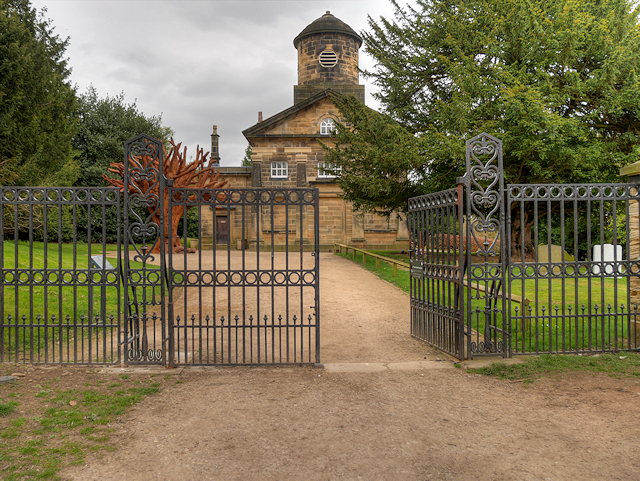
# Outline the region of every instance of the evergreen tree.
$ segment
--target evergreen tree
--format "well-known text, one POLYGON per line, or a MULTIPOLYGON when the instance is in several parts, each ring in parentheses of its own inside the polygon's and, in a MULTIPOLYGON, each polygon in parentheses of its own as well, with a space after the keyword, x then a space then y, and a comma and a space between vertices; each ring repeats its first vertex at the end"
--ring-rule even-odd
POLYGON ((638 11, 629 0, 473 0, 467 1, 417 0, 417 7, 401 7, 394 1, 395 19, 369 20, 370 31, 363 33, 365 51, 376 59, 375 69, 363 73, 381 89, 377 95, 384 112, 378 115, 352 100, 337 101, 347 121, 352 124, 351 131, 339 127, 336 148, 327 150, 327 160, 343 167, 340 182, 348 198, 365 208, 388 212, 394 209, 406 209, 407 197, 454 186, 456 177, 464 173, 464 140, 485 131, 503 140, 506 181, 510 183, 611 181, 617 179, 619 167, 640 160, 640 84, 637 77, 640 64, 640 34, 638 11), (394 179, 390 186, 383 188, 387 179, 394 179))
POLYGON ((77 121, 74 116, 75 104, 75 92, 69 81, 70 72, 64 55, 69 41, 54 35, 51 21, 45 18, 45 9, 38 14, 31 6, 28 0, 0 0, 0 185, 71 185, 79 173, 74 158, 70 140, 77 131, 77 121))
POLYGON ((251 160, 252 154, 252 147, 250 143, 245 150, 245 154, 242 160, 241 166, 245 167, 250 167, 253 165, 251 160))

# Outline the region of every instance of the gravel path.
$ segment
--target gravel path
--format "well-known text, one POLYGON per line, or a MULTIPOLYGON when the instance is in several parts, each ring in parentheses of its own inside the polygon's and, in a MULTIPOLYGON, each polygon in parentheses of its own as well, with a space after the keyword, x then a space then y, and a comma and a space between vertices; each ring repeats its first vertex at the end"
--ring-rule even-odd
MULTIPOLYGON (((603 375, 581 374, 539 380, 530 386, 469 374, 463 369, 455 369, 450 360, 409 336, 409 297, 349 261, 324 253, 321 259, 322 337, 322 360, 327 368, 299 367, 269 368, 183 368, 170 371, 129 370, 130 376, 172 375, 177 383, 139 405, 114 428, 122 448, 62 472, 63 478, 100 480, 303 479, 467 480, 471 479, 526 480, 640 479, 638 406, 640 387, 637 379, 616 379, 603 375)), ((105 370, 107 376, 121 371, 105 370)))

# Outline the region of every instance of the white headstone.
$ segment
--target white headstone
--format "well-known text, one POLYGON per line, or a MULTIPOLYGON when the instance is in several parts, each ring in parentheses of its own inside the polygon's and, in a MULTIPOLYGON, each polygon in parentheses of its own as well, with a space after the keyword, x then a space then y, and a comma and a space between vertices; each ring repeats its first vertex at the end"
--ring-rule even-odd
MULTIPOLYGON (((592 251, 592 259, 594 264, 592 268, 593 275, 599 275, 603 269, 605 276, 613 276, 615 269, 613 262, 619 261, 623 261, 623 250, 622 245, 604 244, 602 245, 594 245, 592 251)), ((623 266, 619 264, 617 270, 619 274, 623 274, 623 266)))

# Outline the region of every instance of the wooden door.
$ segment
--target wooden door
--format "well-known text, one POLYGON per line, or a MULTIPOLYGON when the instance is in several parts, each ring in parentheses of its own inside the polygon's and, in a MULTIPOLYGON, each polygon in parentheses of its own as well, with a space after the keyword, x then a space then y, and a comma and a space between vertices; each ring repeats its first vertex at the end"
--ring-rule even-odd
POLYGON ((229 240, 229 228, 228 217, 224 216, 216 216, 216 244, 228 244, 229 240))

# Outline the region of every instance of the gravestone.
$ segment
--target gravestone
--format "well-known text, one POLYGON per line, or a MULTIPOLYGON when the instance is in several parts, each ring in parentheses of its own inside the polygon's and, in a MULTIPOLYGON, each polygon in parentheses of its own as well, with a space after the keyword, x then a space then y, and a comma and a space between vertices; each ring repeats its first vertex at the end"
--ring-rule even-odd
POLYGON ((104 258, 104 256, 100 255, 93 255, 95 256, 91 256, 91 268, 96 269, 115 270, 115 266, 114 268, 109 261, 104 258))
MULTIPOLYGON (((594 264, 592 268, 593 274, 600 275, 603 271, 605 276, 613 276, 615 269, 614 264, 608 264, 617 261, 623 261, 623 248, 619 245, 615 246, 612 244, 604 244, 602 245, 593 245, 592 258, 594 264)), ((623 274, 623 266, 619 265, 617 268, 618 274, 623 274)))
MULTIPOLYGON (((560 245, 543 245, 538 246, 536 253, 537 262, 542 264, 547 263, 554 263, 571 262, 575 260, 574 256, 571 255, 564 251, 560 245)), ((555 275, 559 275, 561 272, 561 268, 557 266, 551 271, 555 275)), ((547 271, 546 267, 540 267, 540 274, 545 275, 547 271)))

